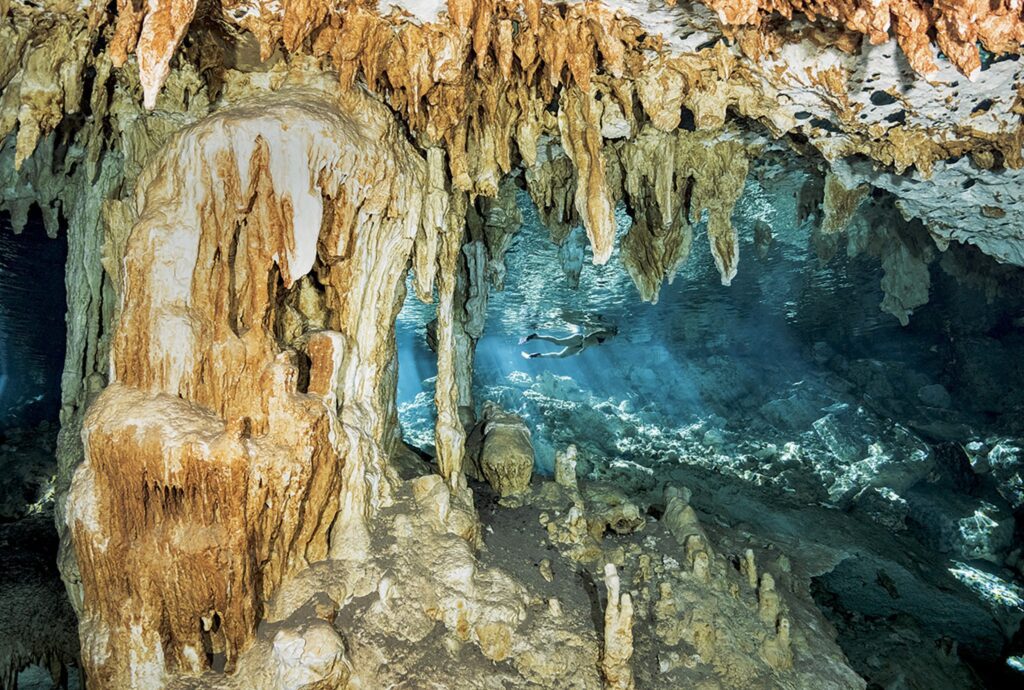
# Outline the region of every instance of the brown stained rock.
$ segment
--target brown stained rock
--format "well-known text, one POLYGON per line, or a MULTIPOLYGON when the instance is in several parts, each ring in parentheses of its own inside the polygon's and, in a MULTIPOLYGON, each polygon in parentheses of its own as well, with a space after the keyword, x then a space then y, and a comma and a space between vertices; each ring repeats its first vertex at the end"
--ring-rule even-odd
POLYGON ((605 264, 610 257, 614 243, 616 228, 613 203, 606 175, 606 168, 602 153, 603 139, 600 133, 601 105, 595 98, 595 92, 585 93, 581 88, 570 87, 563 96, 559 113, 559 127, 563 147, 576 168, 577 178, 575 197, 575 208, 584 222, 593 252, 593 262, 598 265, 605 264))
POLYGON ((160 686, 169 671, 200 672, 208 666, 205 650, 223 654, 230 668, 252 642, 263 605, 290 575, 329 554, 357 555, 373 508, 386 499, 383 420, 371 417, 395 352, 389 334, 402 276, 421 222, 427 165, 390 127, 390 119, 370 101, 354 96, 343 111, 315 91, 289 90, 253 106, 226 111, 178 134, 140 177, 139 218, 128 241, 124 263, 126 301, 114 339, 112 362, 116 381, 93 403, 83 429, 86 460, 74 474, 67 517, 79 562, 84 593, 83 664, 98 687, 160 686), (323 329, 306 334, 275 332, 276 310, 292 303, 302 327, 323 329), (321 294, 302 280, 315 267, 321 294), (288 346, 304 348, 309 370, 299 367, 300 356, 288 346))
POLYGON ((870 188, 866 185, 860 185, 852 189, 847 189, 837 176, 826 173, 822 206, 821 232, 827 235, 844 231, 856 212, 862 201, 867 198, 870 188))
MULTIPOLYGON (((1015 11, 1004 5, 985 8, 977 3, 939 3, 928 9, 918 0, 898 0, 862 7, 823 2, 708 0, 730 26, 753 25, 741 32, 742 51, 729 49, 725 42, 677 54, 659 50, 661 43, 639 20, 595 3, 577 3, 561 8, 549 3, 502 0, 452 2, 448 12, 417 18, 401 10, 382 17, 376 3, 354 0, 331 5, 314 0, 228 1, 215 21, 253 36, 265 61, 277 53, 296 63, 311 57, 319 68, 336 71, 342 91, 362 83, 395 110, 422 147, 443 146, 452 186, 473 195, 497 195, 503 179, 521 159, 528 169, 538 163, 537 147, 545 136, 564 138, 575 191, 571 212, 552 211, 551 228, 558 239, 580 214, 600 261, 610 251, 611 205, 617 200, 614 162, 605 162, 610 140, 634 137, 647 116, 658 129, 672 130, 679 125, 683 106, 698 129, 721 130, 729 113, 761 121, 776 137, 800 125, 780 99, 809 97, 843 133, 813 143, 829 160, 863 154, 901 173, 913 167, 928 176, 935 162, 971 153, 980 161, 1000 153, 1007 167, 1020 166, 1019 133, 946 126, 940 132, 919 124, 884 127, 872 120, 863 126, 848 92, 852 64, 778 66, 782 47, 819 42, 855 51, 851 36, 867 35, 873 42, 888 40, 890 28, 919 68, 934 50, 927 33, 937 26, 951 56, 960 42, 973 51, 973 35, 1000 51, 1016 45, 1015 11), (772 10, 845 21, 845 28, 796 26, 791 30, 762 20, 772 10), (563 129, 555 117, 556 103, 576 124, 563 129), (581 134, 599 122, 600 136, 581 134), (590 95, 594 97, 573 102, 572 91, 590 95), (634 93, 643 111, 634 113, 634 93)), ((0 52, 0 86, 10 81, 0 100, 0 133, 18 127, 17 165, 22 163, 45 135, 78 108, 76 92, 106 18, 97 3, 84 18, 12 5, 13 28, 0 27, 14 49, 0 52), (35 29, 32 12, 61 21, 35 29)), ((206 38, 213 17, 194 18, 194 0, 161 0, 147 7, 121 3, 106 59, 120 66, 134 51, 145 104, 151 108, 169 73, 169 60, 186 34, 195 38, 201 68, 214 89, 226 66, 206 38)), ((732 279, 738 258, 734 233, 719 217, 711 225, 711 243, 724 283, 732 279)), ((662 264, 664 274, 684 253, 684 232, 650 233, 652 262, 662 264)), ((186 53, 180 70, 195 69, 186 53)), ((641 287, 653 299, 656 283, 641 287)), ((195 88, 169 99, 192 98, 195 88)), ((687 21, 702 21, 691 9, 687 21)))
POLYGON ((896 39, 914 69, 923 74, 934 72, 937 68, 932 58, 934 50, 931 37, 934 31, 934 43, 962 73, 969 75, 980 67, 977 42, 993 53, 1015 52, 1024 41, 1024 9, 1017 3, 1006 0, 991 3, 987 0, 891 0, 884 2, 851 3, 834 0, 700 0, 716 13, 723 24, 731 26, 759 25, 775 12, 789 19, 801 13, 809 20, 827 19, 838 23, 850 30, 865 34, 874 45, 888 41, 890 23, 894 27, 896 39))
POLYGON ((625 196, 633 212, 634 224, 622 242, 623 260, 643 299, 656 303, 662 282, 667 279, 671 283, 678 268, 688 257, 692 239, 691 221, 697 222, 705 209, 709 211, 708 234, 713 254, 724 284, 728 284, 736 274, 738 261, 738 239, 731 221, 732 209, 745 184, 749 154, 741 143, 731 140, 718 140, 703 133, 678 130, 670 134, 653 127, 645 127, 635 139, 621 147, 620 159, 625 175, 625 196))

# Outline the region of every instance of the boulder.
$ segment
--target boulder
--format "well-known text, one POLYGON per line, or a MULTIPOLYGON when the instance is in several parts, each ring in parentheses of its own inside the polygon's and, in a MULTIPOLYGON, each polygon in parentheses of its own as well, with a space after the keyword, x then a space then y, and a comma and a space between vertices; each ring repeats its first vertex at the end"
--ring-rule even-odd
POLYGON ((534 452, 529 429, 521 416, 503 410, 491 401, 484 404, 483 417, 471 434, 467 443, 470 475, 479 480, 486 481, 502 498, 523 493, 529 488, 534 464, 534 452))
POLYGON ((812 424, 818 442, 825 448, 825 453, 815 455, 813 460, 817 474, 824 479, 831 501, 844 506, 866 487, 887 488, 900 493, 929 475, 935 464, 931 449, 925 442, 901 425, 872 415, 862 408, 836 404, 827 409, 827 414, 812 424))

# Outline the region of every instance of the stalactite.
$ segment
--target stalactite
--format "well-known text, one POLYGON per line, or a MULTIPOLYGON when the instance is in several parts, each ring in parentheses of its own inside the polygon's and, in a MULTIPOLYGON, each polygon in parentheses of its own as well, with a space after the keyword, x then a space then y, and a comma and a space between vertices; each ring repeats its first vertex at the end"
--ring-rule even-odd
POLYGON ((914 309, 928 302, 931 281, 930 266, 935 257, 936 249, 934 244, 925 233, 902 227, 903 222, 895 208, 884 205, 868 210, 855 224, 856 231, 851 227, 848 244, 848 253, 853 256, 863 252, 879 258, 883 269, 881 286, 884 295, 880 309, 894 315, 902 325, 907 325, 914 309))
POLYGON ((869 190, 868 185, 860 185, 848 190, 839 178, 830 172, 826 174, 823 193, 821 231, 826 234, 835 234, 845 230, 863 200, 867 197, 869 190))
POLYGON ((621 148, 620 159, 625 175, 625 196, 634 214, 634 224, 623 241, 623 261, 644 299, 655 302, 663 280, 671 281, 677 269, 687 258, 692 240, 691 222, 697 222, 705 210, 709 211, 708 235, 713 255, 724 284, 728 284, 736 274, 738 261, 738 239, 731 220, 732 209, 742 190, 746 178, 749 153, 742 144, 733 140, 717 139, 702 133, 679 130, 669 134, 652 127, 645 127, 634 140, 626 142, 621 148))
POLYGON ((485 217, 482 230, 487 249, 488 260, 486 273, 492 287, 499 291, 504 289, 505 270, 505 255, 511 247, 512 241, 522 222, 522 215, 519 208, 516 185, 511 177, 507 177, 500 187, 498 195, 492 200, 487 200, 484 213, 485 217))
POLYGON ((776 12, 790 19, 798 11, 812 21, 820 17, 836 21, 850 30, 867 36, 873 45, 888 41, 890 25, 894 28, 896 39, 914 69, 926 74, 938 69, 933 60, 933 43, 967 76, 981 66, 978 44, 993 52, 1015 51, 1024 41, 1024 16, 1018 3, 979 3, 948 0, 926 3, 921 0, 896 0, 886 3, 846 3, 826 0, 701 0, 717 13, 720 20, 727 25, 760 25, 776 12))
POLYGON ((543 156, 525 170, 525 178, 528 192, 537 208, 540 219, 551 234, 551 240, 560 247, 574 227, 581 222, 574 203, 574 197, 576 185, 572 163, 560 148, 548 142, 542 149, 543 156))
POLYGON ((593 91, 585 93, 581 88, 573 86, 569 88, 563 96, 559 113, 559 125, 563 147, 577 170, 575 201, 576 210, 584 221, 593 252, 594 263, 599 265, 606 263, 612 252, 616 231, 614 208, 605 171, 606 167, 602 153, 602 138, 600 132, 601 106, 593 91))

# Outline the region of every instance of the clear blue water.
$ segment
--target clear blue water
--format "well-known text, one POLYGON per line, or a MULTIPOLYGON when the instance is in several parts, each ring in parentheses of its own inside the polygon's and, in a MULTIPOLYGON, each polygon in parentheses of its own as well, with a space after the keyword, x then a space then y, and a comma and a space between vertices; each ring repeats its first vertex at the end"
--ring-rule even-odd
MULTIPOLYGON (((1021 329, 994 338, 988 333, 1006 320, 1006 310, 987 304, 981 294, 962 287, 933 267, 932 302, 918 309, 907 328, 880 309, 882 271, 877 259, 866 256, 848 258, 842 249, 824 266, 810 247, 811 223, 797 224, 794 199, 774 197, 751 178, 733 216, 741 238, 739 274, 730 286, 722 286, 710 255, 702 224, 697 226, 691 255, 672 284, 664 286, 657 304, 644 304, 616 252, 605 266, 591 265, 588 248, 578 290, 571 287, 558 267, 558 254, 526 193, 519 194, 524 222, 506 259, 508 270, 504 292, 490 291, 486 332, 478 344, 474 377, 475 402, 496 398, 527 417, 543 447, 554 431, 543 427, 544 411, 528 395, 541 378, 566 377, 588 398, 648 411, 648 418, 680 428, 711 419, 715 427, 738 432, 765 425, 760 406, 803 389, 830 395, 853 379, 853 395, 906 422, 950 427, 950 411, 927 409, 917 394, 922 387, 937 384, 949 391, 958 422, 989 423, 994 415, 979 419, 973 386, 961 384, 953 369, 971 337, 1007 353, 1024 352, 1021 329), (557 348, 536 342, 522 347, 518 339, 532 332, 562 336, 601 322, 616 324, 620 335, 575 357, 523 359, 522 352, 557 348), (763 259, 753 245, 753 224, 760 219, 772 225, 775 239, 763 259)), ((432 377, 436 374, 435 355, 426 348, 423 329, 435 311, 411 295, 398 320, 400 414, 407 441, 430 450, 432 430, 432 377)), ((1019 400, 999 400, 987 406, 997 410, 995 417, 1013 417, 1019 400)), ((629 231, 629 216, 619 208, 620 234, 629 231)), ((766 438, 783 444, 786 434, 766 433, 766 438)), ((549 467, 549 458, 538 458, 540 468, 549 467)), ((556 405, 554 389, 546 406, 556 405)), ((785 430, 795 437, 801 429, 785 430)))

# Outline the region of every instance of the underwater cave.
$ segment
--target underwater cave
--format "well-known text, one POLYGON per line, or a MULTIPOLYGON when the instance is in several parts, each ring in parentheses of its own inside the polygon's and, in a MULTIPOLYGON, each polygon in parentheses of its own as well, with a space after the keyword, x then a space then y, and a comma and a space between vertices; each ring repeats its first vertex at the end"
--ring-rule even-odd
POLYGON ((152 0, 150 4, 0 0, 0 690, 294 690, 551 688, 561 690, 983 690, 1024 686, 1024 44, 1024 10, 1014 4, 833 2, 452 0, 437 2, 152 0))
MULTIPOLYGON (((748 260, 730 287, 722 286, 706 245, 700 243, 654 304, 646 304, 620 261, 594 267, 580 242, 577 260, 566 265, 526 192, 515 192, 518 215, 499 290, 490 285, 483 336, 475 341, 472 394, 477 419, 494 403, 526 428, 537 474, 551 479, 558 450, 574 445, 579 478, 587 480, 595 500, 639 517, 620 531, 631 533, 665 514, 664 487, 678 483, 692 490, 692 506, 750 545, 769 543, 805 566, 814 600, 837 630, 839 643, 856 670, 884 688, 912 676, 917 687, 1002 687, 1015 681, 1024 590, 1006 562, 1019 556, 1023 487, 1018 474, 1000 467, 1004 453, 1020 453, 1012 438, 1020 424, 1024 301, 1016 295, 994 302, 979 285, 966 286, 938 265, 929 268, 930 298, 905 327, 882 309, 884 272, 876 260, 841 250, 823 259, 812 250, 821 209, 802 219, 796 201, 803 185, 814 183, 803 170, 766 183, 750 178, 732 216, 748 260), (609 333, 576 353, 574 335, 609 333), (758 237, 758 224, 773 228, 770 242, 758 237), (532 333, 570 340, 555 344, 530 337, 532 333)), ((434 397, 433 309, 410 293, 396 323, 399 351, 398 408, 405 439, 426 457, 433 453, 434 397)), ((895 214, 885 198, 864 207, 849 229, 851 247, 886 221, 908 233, 921 232, 895 214)), ((499 505, 521 509, 519 498, 502 504, 485 480, 474 488, 484 524, 507 522, 499 505)), ((629 213, 619 207, 619 238, 631 228, 629 213)))

